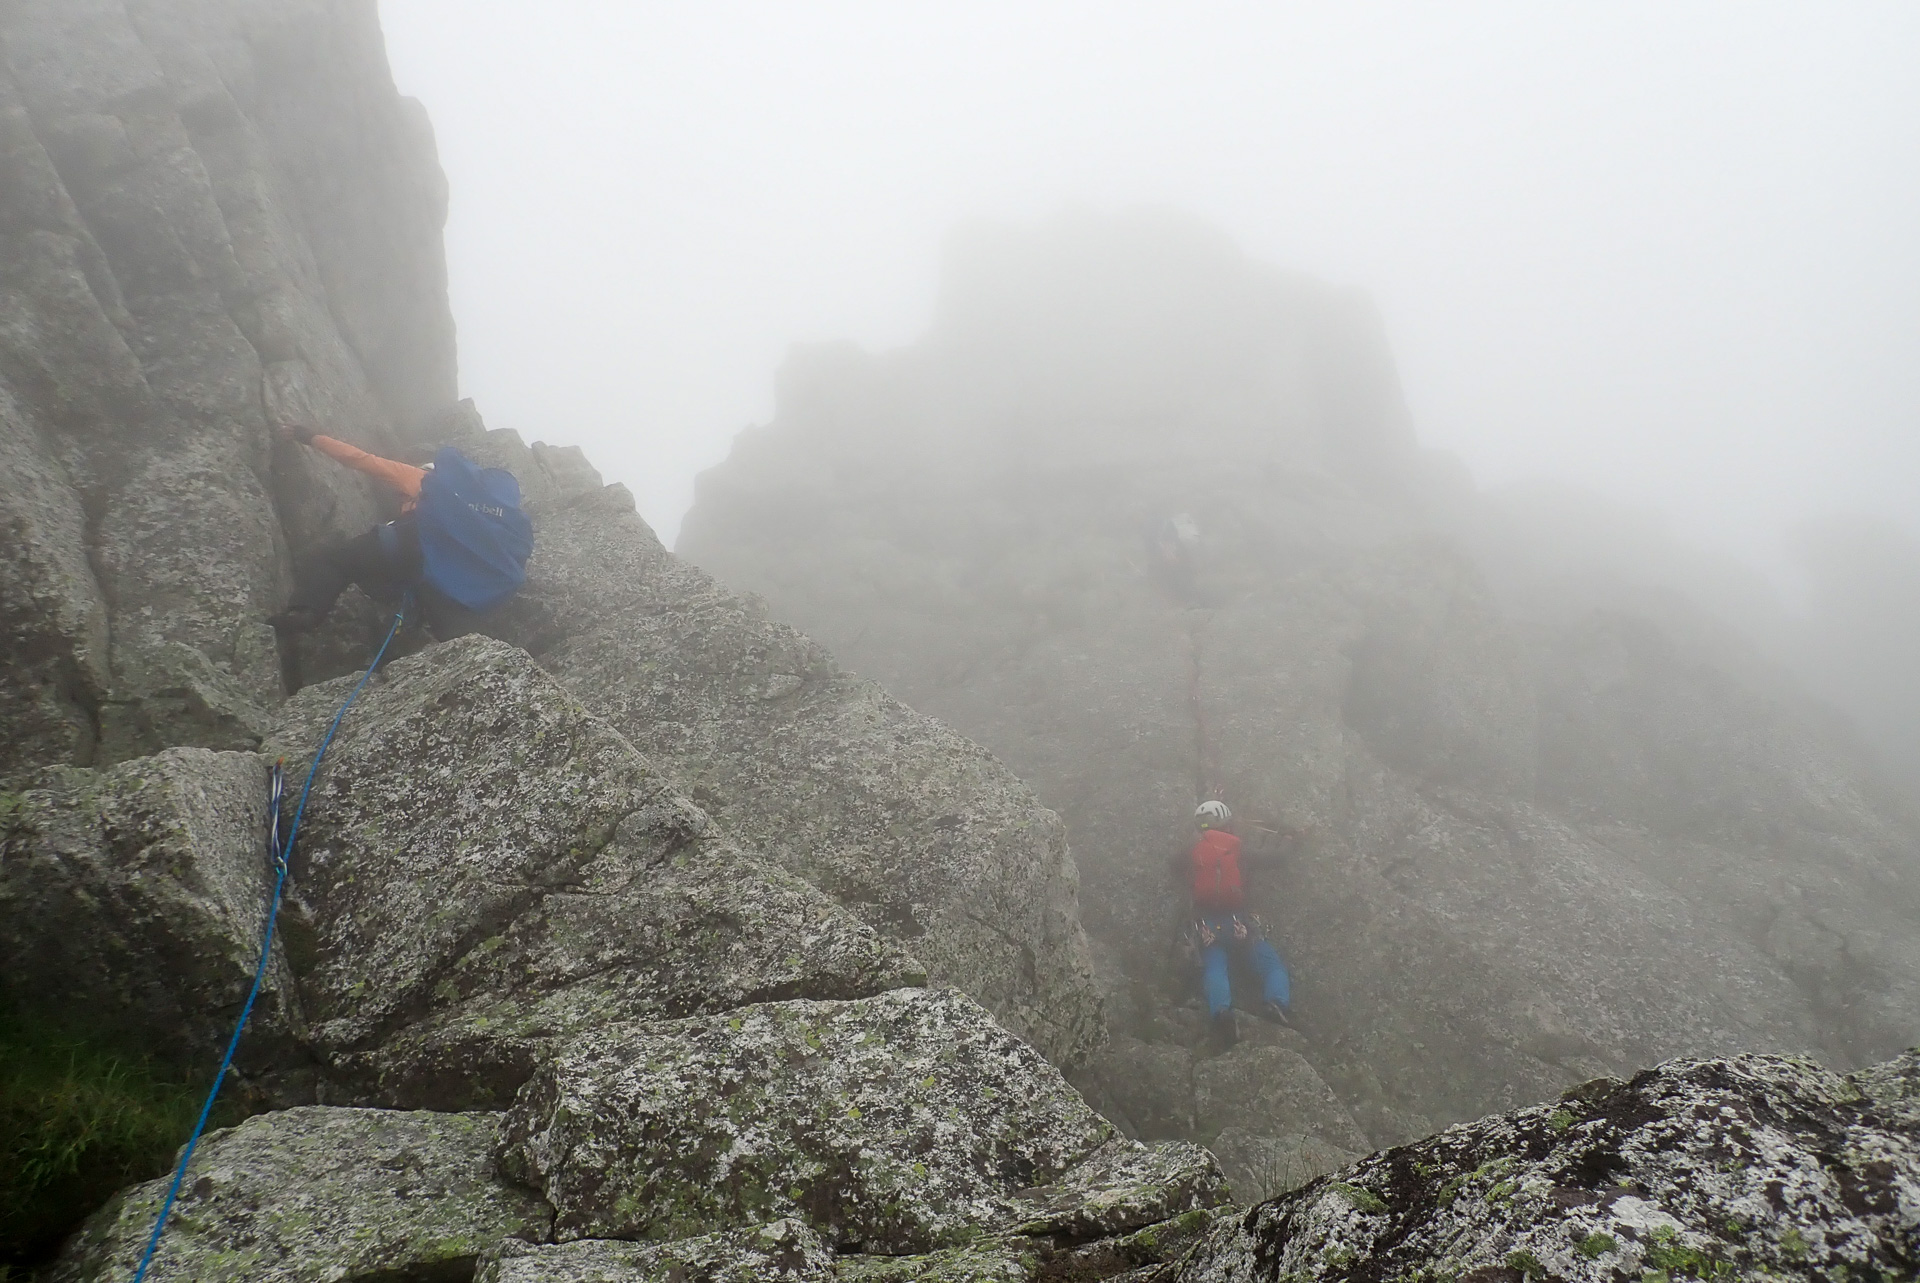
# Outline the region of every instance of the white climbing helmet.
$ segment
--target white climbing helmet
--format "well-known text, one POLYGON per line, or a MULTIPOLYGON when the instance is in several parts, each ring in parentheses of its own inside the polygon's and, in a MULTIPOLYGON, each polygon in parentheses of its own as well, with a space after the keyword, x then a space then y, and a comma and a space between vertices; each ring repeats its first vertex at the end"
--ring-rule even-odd
POLYGON ((1195 812, 1195 819, 1204 826, 1213 827, 1225 823, 1231 819, 1231 812, 1224 802, 1214 799, 1210 799, 1199 804, 1195 812))

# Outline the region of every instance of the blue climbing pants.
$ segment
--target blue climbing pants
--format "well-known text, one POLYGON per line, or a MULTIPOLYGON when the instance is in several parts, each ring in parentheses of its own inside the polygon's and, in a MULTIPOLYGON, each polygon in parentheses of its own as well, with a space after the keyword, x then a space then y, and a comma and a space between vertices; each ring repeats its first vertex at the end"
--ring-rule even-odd
POLYGON ((1203 987, 1210 1014, 1218 1016, 1232 1007, 1227 950, 1231 947, 1244 948, 1248 958, 1261 977, 1264 1000, 1286 1008, 1290 1003, 1290 978, 1283 962, 1270 942, 1242 918, 1235 915, 1202 918, 1198 924, 1203 972, 1203 987))

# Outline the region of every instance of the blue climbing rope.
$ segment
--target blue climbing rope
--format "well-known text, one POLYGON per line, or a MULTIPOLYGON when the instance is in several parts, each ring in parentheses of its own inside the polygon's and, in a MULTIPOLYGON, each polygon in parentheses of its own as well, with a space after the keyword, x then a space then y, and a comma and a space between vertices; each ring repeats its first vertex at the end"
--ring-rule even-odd
POLYGON ((155 1256, 164 1228, 253 1008, 268 964, 291 853, 318 768, 343 719, 379 665, 411 606, 410 593, 396 612, 390 629, 364 674, 335 715, 312 760, 284 844, 280 839, 280 815, 284 784, 284 759, 275 763, 272 771, 268 836, 269 855, 277 873, 261 949, 251 987, 199 1117, 177 1165, 170 1186, 132 1281, 142 1283, 155 1256))

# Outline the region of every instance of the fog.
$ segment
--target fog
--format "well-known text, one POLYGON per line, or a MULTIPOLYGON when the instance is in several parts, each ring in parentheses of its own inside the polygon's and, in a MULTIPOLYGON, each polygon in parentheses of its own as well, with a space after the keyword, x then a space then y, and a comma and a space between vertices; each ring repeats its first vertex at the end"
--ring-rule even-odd
POLYGON ((944 246, 956 226, 981 217, 1029 223, 1070 207, 1174 206, 1219 228, 1259 261, 1367 290, 1382 312, 1421 443, 1456 453, 1479 483, 1572 482, 1712 555, 1739 557, 1801 607, 1838 588, 1809 582, 1846 530, 1897 563, 1920 521, 1920 8, 1902 4, 1535 6, 1004 4, 645 5, 575 0, 532 6, 381 0, 396 80, 430 107, 453 191, 447 246, 464 384, 493 425, 584 447, 671 543, 700 470, 721 460, 737 430, 772 416, 774 375, 790 343, 847 338, 876 351, 911 343, 929 326, 944 246))
POLYGON ((1458 452, 1483 482, 1549 475, 1668 510, 1682 531, 1774 556, 1799 518, 1840 509, 1910 522, 1920 480, 1920 11, 1906 5, 1328 6, 1066 4, 665 6, 570 0, 535 6, 382 0, 396 79, 430 106, 453 191, 448 247, 465 385, 494 423, 584 444, 603 469, 634 487, 646 515, 671 538, 697 470, 720 459, 733 432, 770 414, 773 371, 790 341, 846 337, 880 349, 910 341, 926 323, 944 236, 966 216, 1038 217, 1065 204, 1173 203, 1215 223, 1260 259, 1368 289, 1384 310, 1421 440, 1458 452))

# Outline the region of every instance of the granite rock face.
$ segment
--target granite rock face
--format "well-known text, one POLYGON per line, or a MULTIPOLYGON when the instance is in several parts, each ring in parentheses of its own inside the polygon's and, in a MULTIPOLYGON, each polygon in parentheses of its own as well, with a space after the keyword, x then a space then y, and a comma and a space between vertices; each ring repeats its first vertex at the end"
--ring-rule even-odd
POLYGON ((1034 1050, 996 1025, 979 1006, 954 990, 902 990, 841 1003, 794 1001, 741 1008, 730 1014, 656 1025, 618 1026, 580 1037, 537 1073, 511 1109, 502 1161, 506 1171, 544 1191, 557 1210, 557 1236, 676 1239, 790 1217, 804 1221, 837 1247, 896 1255, 953 1245, 991 1226, 1098 1238, 1222 1200, 1221 1180, 1205 1151, 1159 1159, 1126 1141, 1116 1156, 1101 1150, 1113 1133, 1034 1050))
MULTIPOLYGON (((1338 1199, 1358 1215, 1400 1206, 1396 1150, 1218 1227, 1229 1172, 1242 1200, 1292 1187, 1368 1148, 1670 1047, 1808 1044, 1855 1063, 1904 1035, 1912 1010, 1911 827, 1824 737, 1631 619, 1513 618, 1474 565, 1407 505, 1423 476, 1376 318, 1355 294, 1261 269, 1192 228, 1161 279, 1182 301, 1171 313, 1107 269, 1140 248, 1140 226, 1069 226, 1082 252, 1062 268, 1012 239, 975 233, 929 348, 890 359, 816 350, 784 379, 781 421, 706 489, 688 537, 756 586, 915 699, 911 709, 746 596, 671 555, 579 453, 487 429, 457 393, 439 233, 447 198, 422 110, 395 94, 365 0, 16 0, 0 13, 0 960, 5 1006, 60 1005, 179 1061, 205 1067, 239 1005, 265 919, 268 753, 306 760, 383 630, 378 605, 350 595, 321 633, 291 644, 266 629, 299 554, 391 511, 363 479, 270 433, 286 417, 384 453, 450 443, 519 477, 539 546, 521 597, 459 638, 406 631, 343 723, 310 800, 264 1002, 241 1052, 249 1107, 283 1106, 204 1138, 152 1277, 430 1283, 450 1279, 1111 1279, 1264 1265, 1284 1249, 1260 1219, 1338 1199), (1233 1051, 1200 1049, 1204 1015, 1164 983, 1165 854, 1196 791, 1230 791, 1272 879, 1259 891, 1299 972, 1298 1030, 1244 1023, 1233 1051), (1096 972, 1066 828, 1092 857, 1087 906, 1108 940, 1096 972), (925 711, 986 735, 1066 813, 1048 810, 1012 769, 925 711), (1176 317, 1166 349, 1116 361, 1116 342, 1176 317), (1195 542, 1153 543, 1166 518, 1195 509, 1195 542), (1161 459, 1169 424, 1207 457, 1161 459), (1071 1064, 1117 1128, 1068 1085, 1071 1064)), ((1491 1238, 1585 1215, 1635 1264, 1684 1274, 1759 1194, 1739 1182, 1778 1171, 1785 1218, 1738 1251, 1779 1262, 1911 1267, 1911 1059, 1840 1080, 1795 1061, 1701 1062, 1434 1138, 1408 1215, 1457 1215, 1491 1238), (1565 1207, 1485 1169, 1500 1148, 1545 1164, 1569 1154, 1565 1207), (1669 1235, 1613 1193, 1611 1155, 1676 1221, 1669 1235), (1747 1144, 1749 1172, 1700 1175, 1747 1144)), ((48 1266, 61 1283, 129 1276, 165 1181, 126 1188, 48 1266)), ((1490 1268, 1534 1275, 1552 1247, 1545 1229, 1490 1268)), ((1393 1243, 1340 1238, 1385 1260, 1393 1243)))
POLYGON ((840 668, 823 648, 665 551, 617 486, 536 515, 536 549, 525 588, 493 630, 530 650, 544 668, 672 775, 717 822, 912 950, 935 982, 960 986, 1058 1063, 1081 1059, 1103 1035, 1100 1001, 1078 916, 1078 874, 1061 821, 989 753, 840 668))
MULTIPOLYGON (((296 902, 287 927, 314 1023, 313 1042, 336 1073, 380 1104, 448 1108, 509 1101, 544 1048, 608 1022, 718 1010, 785 995, 857 997, 924 979, 920 965, 804 882, 757 860, 728 839, 628 744, 518 650, 472 635, 394 663, 365 691, 329 750, 295 854, 296 902)), ((285 706, 271 744, 298 759, 309 756, 354 678, 306 689, 285 706)))
MULTIPOLYGON (((500 1130, 497 1114, 408 1112, 307 1107, 257 1117, 207 1138, 146 1277, 204 1283, 249 1280, 302 1283, 349 1279, 451 1278, 470 1273, 479 1254, 508 1238, 545 1239, 552 1213, 538 1197, 497 1177, 490 1158, 500 1130)), ((131 1187, 99 1212, 69 1247, 51 1276, 59 1283, 131 1278, 169 1183, 165 1179, 131 1187)))
POLYGON ((1489 1280, 1665 1278, 1900 1279, 1920 1271, 1920 1138, 1912 1104, 1920 1094, 1920 1057, 1912 1053, 1869 1071, 1842 1078, 1801 1059, 1765 1056, 1669 1063, 1625 1081, 1606 1079, 1583 1085, 1558 1102, 1450 1129, 1417 1144, 1390 1150, 1217 1226, 1203 1246, 1161 1277, 1172 1283, 1294 1279, 1468 1278, 1489 1280))
MULTIPOLYGON (((196 1066, 216 1060, 247 995, 257 963, 274 876, 265 845, 269 761, 256 755, 173 748, 157 756, 102 770, 69 768, 55 772, 44 787, 0 799, 0 1010, 24 1011, 63 1022, 78 1014, 111 1042, 154 1052, 167 1062, 196 1066)), ((276 947, 265 976, 241 1068, 283 1069, 299 1062, 305 1026, 284 952, 276 947)))
POLYGON ((393 91, 372 6, 326 2, 23 0, 0 12, 0 361, 0 450, 9 466, 0 616, 9 622, 0 707, 23 718, 0 772, 49 761, 100 765, 178 743, 245 749, 258 742, 261 711, 282 695, 281 659, 263 617, 279 607, 287 586, 288 542, 339 532, 375 510, 358 483, 324 485, 339 501, 277 510, 276 491, 309 492, 318 464, 270 441, 269 415, 296 410, 332 435, 387 448, 454 396, 454 352, 440 241, 446 192, 423 111, 393 91))
POLYGON ((28 420, 10 394, 0 384, 0 468, 9 482, 0 492, 0 655, 0 720, 9 730, 0 745, 0 779, 43 762, 86 762, 92 759, 98 731, 91 713, 111 686, 106 604, 85 552, 87 519, 78 495, 69 487, 42 433, 28 420))

